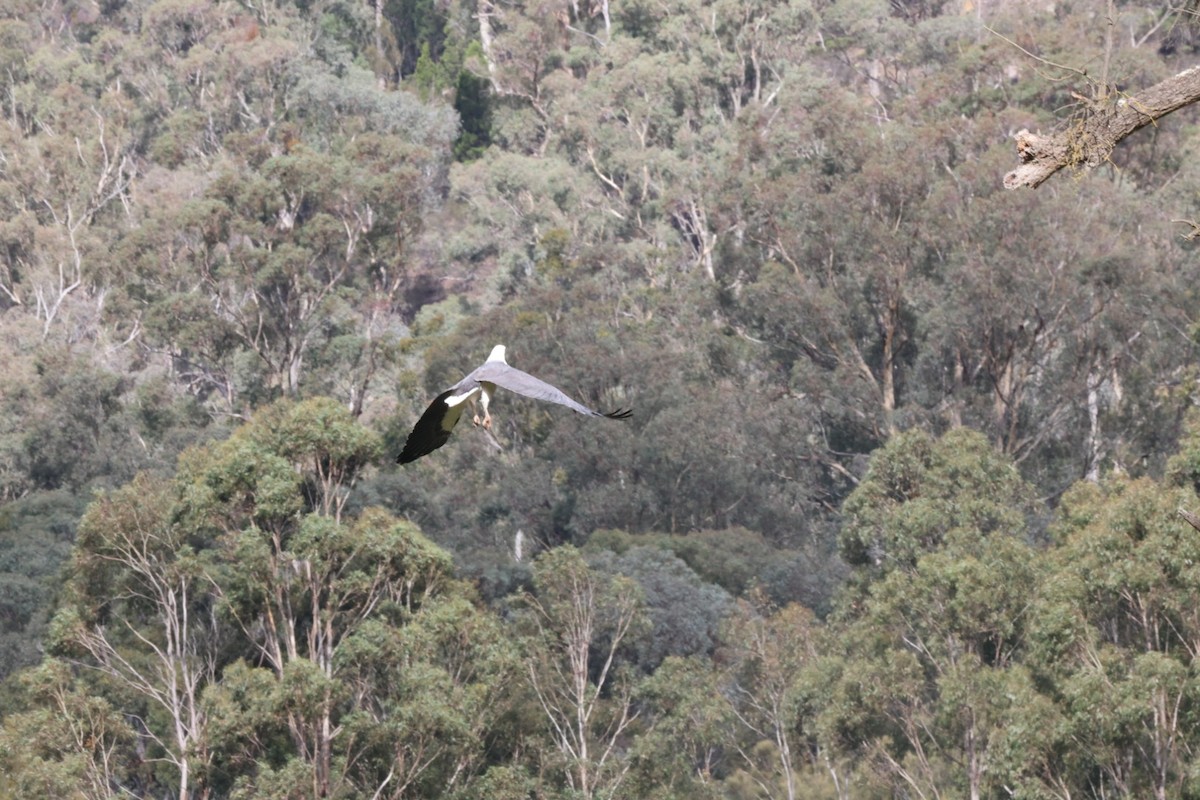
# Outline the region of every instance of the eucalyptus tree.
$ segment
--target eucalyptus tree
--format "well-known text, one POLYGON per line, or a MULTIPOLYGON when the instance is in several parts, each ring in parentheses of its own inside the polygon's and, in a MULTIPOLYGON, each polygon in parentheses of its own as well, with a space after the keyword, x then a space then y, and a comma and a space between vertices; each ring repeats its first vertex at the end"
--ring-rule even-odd
POLYGON ((803 674, 812 668, 819 654, 820 627, 811 611, 795 604, 773 609, 761 593, 753 592, 726 621, 722 651, 730 666, 726 695, 743 734, 735 739, 740 770, 757 785, 762 796, 792 799, 804 796, 804 785, 825 782, 821 779, 813 780, 814 769, 828 776, 837 788, 843 778, 827 753, 820 753, 814 745, 812 721, 802 703, 803 674))
POLYGON ((1004 782, 1000 765, 1009 743, 1003 734, 1021 698, 1035 694, 1033 679, 1023 663, 1029 635, 1026 608, 1043 575, 1026 531, 1033 506, 1029 489, 1010 463, 977 433, 957 428, 936 441, 917 432, 896 436, 877 453, 864 480, 847 501, 843 551, 858 573, 839 600, 834 629, 819 669, 824 684, 808 683, 808 696, 818 737, 832 751, 859 757, 897 790, 936 797, 945 792, 977 798, 993 795, 1004 782))
POLYGON ((71 343, 101 338, 96 312, 104 307, 106 256, 115 235, 126 223, 133 203, 131 185, 137 173, 137 109, 128 96, 110 89, 106 74, 68 30, 54 30, 52 21, 39 15, 33 5, 15 8, 4 51, 10 111, 0 127, 0 207, 5 221, 1 233, 5 246, 0 257, 0 308, 31 314, 39 323, 41 338, 71 343))
POLYGON ((984 538, 994 535, 1003 537, 1024 536, 1038 509, 1030 488, 1004 456, 995 450, 979 433, 959 427, 936 439, 919 430, 901 434, 874 453, 867 474, 843 506, 843 526, 838 539, 846 562, 859 570, 855 583, 860 591, 869 589, 870 582, 891 573, 911 571, 925 555, 938 552, 952 537, 967 535, 984 538))
POLYGON ((80 666, 89 668, 116 681, 133 705, 123 710, 139 719, 139 738, 175 773, 174 795, 181 798, 204 797, 201 777, 211 761, 207 740, 207 718, 200 694, 215 678, 222 640, 213 608, 213 590, 204 556, 195 549, 192 530, 174 520, 174 493, 168 481, 141 475, 125 487, 93 504, 85 515, 71 566, 70 600, 56 615, 52 635, 58 652, 80 666))
MULTIPOLYGON (((1164 432, 1174 432, 1179 407, 1168 394, 1148 391, 1148 383, 1170 384, 1179 349, 1194 346, 1185 336, 1192 266, 1161 220, 1153 220, 1129 170, 1105 180, 1057 189, 1053 197, 1005 193, 994 179, 1007 147, 998 137, 1019 98, 1059 104, 1063 89, 1022 67, 1023 56, 1000 38, 1005 30, 1020 39, 1035 11, 979 10, 994 34, 968 16, 913 15, 903 22, 864 3, 823 10, 816 22, 827 48, 807 61, 803 78, 783 85, 776 114, 740 129, 739 158, 725 166, 723 216, 747 219, 744 237, 723 253, 736 269, 723 300, 729 320, 760 345, 793 390, 808 399, 802 425, 827 443, 822 457, 832 470, 851 469, 855 458, 909 425, 933 430, 963 423, 982 430, 1028 474, 1061 487, 1080 476, 1096 477, 1113 465, 1125 468, 1164 432), (854 71, 838 78, 820 59, 834 55, 854 71)), ((1061 10, 1036 39, 1059 64, 1076 53, 1088 17, 1061 10)), ((1161 69, 1145 43, 1118 63, 1137 75, 1161 69)), ((1180 141, 1169 127, 1161 133, 1161 144, 1180 141)), ((1137 156, 1139 176, 1148 150, 1137 156)))
POLYGON ((1200 695, 1194 676, 1200 648, 1200 619, 1197 615, 1196 532, 1175 512, 1196 506, 1194 489, 1115 477, 1100 485, 1081 483, 1065 494, 1050 532, 1059 545, 1050 552, 1046 578, 1030 610, 1030 666, 1057 704, 1053 735, 1031 740, 1023 779, 1050 792, 1108 793, 1122 797, 1179 797, 1194 792, 1197 744, 1191 724, 1200 695))
POLYGON ((565 546, 543 553, 534 564, 532 592, 518 596, 525 676, 542 713, 542 724, 549 742, 543 766, 557 774, 573 794, 586 799, 619 797, 630 765, 626 744, 640 712, 633 700, 634 680, 624 663, 623 650, 642 633, 645 622, 640 593, 632 580, 605 575, 591 568, 576 548, 565 546))
POLYGON ((8 712, 0 730, 0 790, 10 796, 40 796, 75 797, 99 800, 111 798, 118 787, 130 785, 137 766, 134 723, 107 699, 92 693, 75 681, 69 664, 59 659, 49 659, 20 677, 27 708, 8 712))
POLYGON ((982 536, 966 530, 956 532, 939 551, 920 556, 912 570, 893 572, 873 586, 870 596, 856 606, 857 620, 838 633, 821 671, 828 683, 807 685, 811 704, 817 709, 813 726, 826 747, 860 761, 897 791, 936 796, 952 795, 977 798, 995 795, 1009 776, 1002 767, 1014 743, 1009 726, 1018 718, 1025 720, 1027 699, 1036 697, 1036 683, 1022 661, 1028 635, 1024 612, 1039 579, 1033 549, 1013 536, 982 536))
POLYGON ((226 411, 237 412, 263 394, 299 394, 306 377, 313 390, 336 392, 358 411, 392 339, 409 281, 408 251, 421 227, 424 210, 435 197, 454 128, 448 114, 430 109, 403 92, 387 94, 369 84, 364 74, 352 71, 336 93, 332 78, 312 62, 295 57, 283 105, 295 108, 281 120, 229 133, 208 174, 181 202, 148 212, 145 227, 126 239, 126 253, 139 270, 126 291, 131 310, 145 317, 150 337, 197 393, 223 402, 226 411), (337 107, 336 125, 304 108, 337 107))
POLYGON ((128 5, 102 19, 83 15, 59 29, 29 6, 10 28, 5 50, 12 112, 0 128, 5 246, 0 261, 0 303, 37 318, 45 340, 95 341, 104 348, 104 359, 135 370, 147 368, 130 346, 144 344, 186 385, 225 412, 240 413, 273 392, 296 393, 309 356, 319 391, 336 391, 359 409, 393 335, 409 279, 408 254, 424 212, 438 193, 457 127, 450 109, 424 104, 410 93, 383 89, 347 52, 343 27, 354 23, 353 7, 324 6, 316 19, 287 4, 249 12, 219 3, 128 5))
POLYGON ((627 791, 650 800, 667 800, 671 798, 718 798, 728 796, 722 778, 729 769, 729 754, 734 743, 735 715, 723 692, 723 674, 713 661, 703 656, 669 656, 655 671, 638 685, 635 698, 652 718, 637 734, 630 752, 631 767, 626 782, 627 791))
MULTIPOLYGON (((432 544, 412 525, 378 508, 361 508, 351 492, 365 467, 379 456, 379 441, 334 400, 269 405, 226 440, 185 453, 173 478, 141 474, 127 485, 94 501, 85 516, 50 639, 52 652, 77 673, 57 694, 81 743, 61 745, 83 779, 101 769, 135 795, 293 797, 298 785, 310 796, 369 795, 395 798, 464 792, 491 767, 487 753, 503 753, 507 744, 490 737, 510 705, 502 688, 518 672, 519 662, 496 618, 477 609, 470 591, 453 580, 449 554, 432 544), (153 767, 143 775, 128 747, 143 751, 153 767), (104 714, 109 707, 131 725, 115 728, 104 714), (86 738, 87 726, 101 726, 100 738, 86 738)), ((43 743, 9 743, 15 785, 28 785, 49 753, 43 743)))

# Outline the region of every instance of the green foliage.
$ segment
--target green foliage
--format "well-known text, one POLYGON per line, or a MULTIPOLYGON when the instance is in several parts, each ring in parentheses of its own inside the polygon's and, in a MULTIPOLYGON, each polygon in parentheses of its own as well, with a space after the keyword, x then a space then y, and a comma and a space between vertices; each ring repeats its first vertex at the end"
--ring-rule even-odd
POLYGON ((490 96, 487 82, 464 70, 459 74, 455 94, 454 108, 458 112, 461 123, 461 131, 454 145, 454 155, 456 160, 466 162, 481 158, 491 143, 492 112, 490 96))
POLYGON ((41 659, 40 642, 45 633, 48 615, 57 589, 59 568, 69 555, 81 509, 79 498, 64 490, 51 492, 35 492, 19 500, 0 506, 0 654, 0 676, 6 677, 18 669, 35 664, 41 659))
POLYGON ((1030 489, 1010 462, 999 454, 980 434, 960 427, 935 440, 920 430, 896 436, 873 455, 868 473, 844 504, 845 521, 839 539, 843 558, 873 578, 912 569, 923 555, 936 552, 953 537, 985 538, 994 535, 1022 535, 1034 510, 1030 489))
POLYGON ((716 798, 722 796, 717 777, 724 771, 725 752, 732 743, 731 733, 735 723, 734 709, 723 699, 719 676, 709 658, 669 656, 638 689, 638 700, 654 711, 656 718, 637 739, 631 754, 630 793, 644 798, 716 798))
POLYGON ((828 699, 810 693, 808 701, 820 709, 816 726, 832 749, 856 752, 894 786, 944 787, 975 797, 998 789, 1003 778, 993 764, 1014 742, 1005 738, 1011 715, 1025 713, 1016 699, 1034 694, 1033 678, 1021 664, 1025 649, 1027 600, 1041 578, 1031 546, 1003 533, 983 537, 978 530, 956 530, 936 551, 923 554, 907 569, 896 569, 870 586, 869 594, 852 607, 859 618, 847 627, 822 673, 834 686, 828 699))
POLYGON ((1056 771, 1080 781, 1089 769, 1113 781, 1117 775, 1129 796, 1148 794, 1188 796, 1195 792, 1195 766, 1188 747, 1175 745, 1191 737, 1183 729, 1194 716, 1197 694, 1188 674, 1193 663, 1192 645, 1197 635, 1196 531, 1177 516, 1175 509, 1195 503, 1195 492, 1139 481, 1115 479, 1102 486, 1079 486, 1066 496, 1052 532, 1061 545, 1052 552, 1043 588, 1031 609, 1031 660, 1052 697, 1061 697, 1056 724, 1045 732, 1037 758, 1044 769, 1022 769, 1022 780, 1042 787, 1056 771), (1081 760, 1079 749, 1094 756, 1081 760))
POLYGON ((540 722, 544 743, 538 754, 544 769, 551 771, 559 785, 584 798, 613 795, 620 789, 626 775, 625 740, 637 716, 633 703, 633 674, 625 665, 627 648, 645 635, 646 621, 642 597, 636 583, 622 576, 610 576, 590 567, 579 551, 568 545, 541 554, 533 566, 533 591, 515 598, 522 613, 518 621, 523 657, 531 691, 541 709, 540 722))
POLYGON ((760 533, 740 527, 718 530, 700 530, 681 535, 652 535, 640 537, 621 536, 619 531, 598 531, 590 538, 589 545, 624 552, 637 541, 648 540, 656 546, 670 550, 702 578, 721 587, 735 597, 743 596, 753 588, 763 592, 774 602, 782 606, 795 601, 822 613, 827 611, 834 586, 841 582, 841 572, 836 565, 828 563, 828 555, 815 551, 812 546, 802 550, 777 548, 760 533))
POLYGON ((69 665, 57 660, 49 660, 24 674, 21 680, 29 710, 6 716, 0 734, 0 791, 13 797, 44 796, 80 798, 103 798, 111 796, 112 787, 128 780, 136 764, 133 748, 134 731, 120 711, 104 698, 84 692, 73 682, 69 665))
MULTIPOLYGON (((358 473, 377 453, 378 442, 344 407, 324 398, 269 406, 227 440, 186 453, 173 480, 144 475, 90 505, 80 528, 64 603, 50 632, 56 651, 105 681, 64 678, 64 690, 86 698, 101 692, 145 721, 135 735, 163 759, 152 785, 171 786, 184 796, 196 785, 230 796, 292 796, 299 784, 315 794, 356 793, 390 782, 457 792, 485 771, 487 748, 504 749, 487 735, 507 708, 497 691, 516 670, 516 657, 496 618, 482 612, 450 578, 450 557, 409 524, 376 507, 349 513, 345 501, 358 473), (344 744, 332 749, 332 730, 344 730, 344 744), (392 670, 403 663, 402 681, 392 670)), ((13 756, 15 781, 36 781, 32 743, 13 756)), ((84 725, 74 705, 64 711, 70 724, 84 725)))
POLYGON ((716 646, 716 635, 723 618, 729 613, 731 602, 729 595, 717 586, 705 583, 681 560, 659 547, 633 547, 619 556, 606 552, 598 553, 589 560, 591 568, 633 579, 640 588, 650 626, 649 635, 634 645, 637 665, 647 673, 655 671, 666 657, 711 656, 716 646))

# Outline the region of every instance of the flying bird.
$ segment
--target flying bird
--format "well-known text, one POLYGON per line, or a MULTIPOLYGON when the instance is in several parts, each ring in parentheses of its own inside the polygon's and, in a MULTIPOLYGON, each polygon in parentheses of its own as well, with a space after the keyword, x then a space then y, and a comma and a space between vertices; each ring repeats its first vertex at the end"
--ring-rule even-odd
POLYGON ((534 399, 563 405, 585 416, 624 419, 631 415, 631 410, 618 409, 608 413, 599 412, 579 403, 554 386, 507 364, 504 345, 496 345, 486 361, 451 388, 437 396, 420 418, 407 438, 405 445, 397 460, 401 464, 408 463, 430 453, 445 444, 462 415, 465 401, 471 404, 473 424, 490 431, 492 422, 488 406, 497 387, 534 399), (476 406, 476 395, 482 410, 482 418, 476 406))

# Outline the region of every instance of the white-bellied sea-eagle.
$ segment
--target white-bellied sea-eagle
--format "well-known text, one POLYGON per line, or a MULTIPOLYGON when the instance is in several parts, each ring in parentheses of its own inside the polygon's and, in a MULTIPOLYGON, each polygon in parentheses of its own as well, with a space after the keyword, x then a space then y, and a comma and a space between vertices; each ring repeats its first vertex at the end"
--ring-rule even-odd
POLYGON ((607 413, 599 412, 579 403, 551 384, 507 364, 504 345, 496 345, 486 361, 448 390, 438 395, 422 415, 409 435, 397 462, 408 463, 429 453, 445 444, 462 415, 464 402, 471 403, 473 424, 491 429, 490 401, 497 387, 534 399, 563 405, 585 416, 625 419, 631 415, 632 411, 620 409, 607 413), (482 408, 482 418, 475 406, 477 394, 479 404, 482 408))

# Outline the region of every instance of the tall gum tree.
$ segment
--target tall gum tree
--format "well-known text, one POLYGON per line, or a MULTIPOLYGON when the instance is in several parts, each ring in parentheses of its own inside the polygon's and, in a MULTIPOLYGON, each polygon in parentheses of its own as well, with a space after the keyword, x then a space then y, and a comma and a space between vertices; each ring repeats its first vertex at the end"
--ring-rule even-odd
POLYGON ((643 624, 640 595, 632 580, 605 575, 591 568, 576 549, 566 545, 541 555, 534 566, 534 591, 520 598, 524 611, 526 677, 542 711, 554 755, 548 761, 560 768, 566 785, 585 800, 616 797, 630 766, 626 753, 629 728, 640 714, 632 701, 632 679, 622 671, 620 653, 628 638, 638 634, 643 624))
POLYGON ((900 434, 878 451, 864 480, 845 503, 846 525, 842 533, 843 552, 858 571, 835 612, 836 632, 820 669, 833 688, 811 699, 818 709, 815 725, 823 742, 835 751, 859 753, 897 789, 935 798, 950 789, 973 800, 994 795, 1003 779, 997 768, 1007 742, 1002 733, 1017 707, 1013 699, 1032 693, 1031 677, 1021 664, 1026 636, 1023 612, 1040 576, 1033 549, 1025 542, 1026 516, 1033 508, 1029 490, 1008 461, 975 432, 957 428, 936 441, 915 432, 900 434))
POLYGON ((1045 784, 1092 781, 1105 783, 1124 795, 1163 798, 1179 796, 1194 789, 1196 740, 1187 721, 1195 712, 1198 697, 1193 675, 1200 653, 1200 618, 1197 614, 1197 543, 1195 531, 1175 510, 1196 506, 1193 487, 1158 484, 1148 479, 1132 480, 1115 476, 1101 484, 1079 483, 1064 496, 1050 532, 1059 544, 1046 562, 1048 574, 1030 609, 1031 648, 1029 662, 1063 706, 1057 741, 1046 742, 1044 751, 1029 763, 1046 764, 1041 773, 1027 776, 1045 784), (1099 778, 1076 772, 1081 764, 1062 755, 1073 750, 1094 753, 1099 778))
POLYGON ((73 574, 69 587, 73 602, 61 610, 54 623, 56 647, 77 664, 109 676, 130 691, 138 704, 128 711, 140 720, 136 729, 177 772, 175 795, 181 798, 206 797, 207 791, 196 777, 210 762, 205 739, 207 719, 200 695, 214 676, 221 639, 213 612, 213 593, 205 558, 194 550, 189 529, 174 518, 174 492, 169 483, 142 475, 126 487, 94 503, 83 519, 71 569, 73 574))
MULTIPOLYGON (((378 508, 352 509, 348 497, 362 470, 379 456, 379 441, 339 403, 320 398, 268 406, 227 440, 186 452, 173 479, 140 476, 127 486, 95 501, 85 517, 65 592, 67 600, 52 626, 54 651, 79 668, 79 689, 97 691, 96 675, 112 686, 111 703, 132 721, 130 732, 114 729, 72 753, 90 770, 117 770, 102 759, 130 736, 164 767, 156 771, 155 787, 180 798, 223 796, 289 797, 300 784, 308 797, 354 795, 398 798, 467 788, 487 767, 485 735, 506 708, 500 686, 518 667, 496 619, 479 613, 466 589, 452 582, 450 556, 427 540, 414 526, 378 508)), ((81 726, 105 723, 98 705, 91 720, 71 718, 81 726)))

